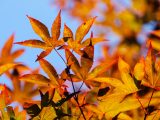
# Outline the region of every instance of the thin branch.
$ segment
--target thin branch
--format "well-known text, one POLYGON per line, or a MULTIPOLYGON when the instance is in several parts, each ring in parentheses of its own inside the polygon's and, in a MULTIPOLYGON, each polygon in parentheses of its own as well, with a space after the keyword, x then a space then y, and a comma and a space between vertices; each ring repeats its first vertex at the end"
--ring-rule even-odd
POLYGON ((54 49, 60 58, 62 59, 66 66, 67 66, 67 64, 64 59, 58 51, 54 48, 54 49))
POLYGON ((143 106, 137 95, 136 96, 136 97, 141 106, 141 107, 143 110, 146 115, 147 113, 147 112, 145 108, 143 106))
POLYGON ((84 80, 78 90, 79 92, 84 84, 84 80))
POLYGON ((151 96, 148 103, 147 109, 147 113, 145 113, 144 120, 146 120, 147 116, 149 115, 148 111, 150 104, 151 101, 155 90, 153 88, 152 94, 151 92, 151 96))
MULTIPOLYGON (((67 64, 68 63, 68 60, 69 58, 67 59, 67 63, 65 62, 64 58, 61 55, 56 49, 54 49, 61 59, 63 60, 63 62, 64 62, 68 70, 69 78, 70 77, 71 83, 72 84, 72 88, 73 88, 74 93, 77 91, 75 90, 74 84, 70 73, 70 67, 68 66, 68 64, 67 64)), ((75 95, 74 99, 75 99, 76 103, 77 103, 82 115, 83 116, 84 120, 86 120, 85 115, 84 115, 82 108, 80 107, 79 101, 78 101, 78 95, 75 95)), ((72 51, 73 52, 73 51, 72 51)), ((69 56, 70 57, 70 56, 69 56)), ((83 84, 82 84, 83 85, 83 84)))

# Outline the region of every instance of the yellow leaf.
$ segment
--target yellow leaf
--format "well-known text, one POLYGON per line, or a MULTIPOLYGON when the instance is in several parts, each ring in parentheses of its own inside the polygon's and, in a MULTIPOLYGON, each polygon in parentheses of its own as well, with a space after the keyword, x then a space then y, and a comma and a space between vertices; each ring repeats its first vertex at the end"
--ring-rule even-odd
POLYGON ((44 76, 40 74, 26 74, 22 76, 18 79, 28 82, 30 82, 36 84, 43 85, 44 86, 48 86, 50 82, 50 80, 44 76))
POLYGON ((134 75, 137 80, 142 80, 144 76, 145 72, 144 67, 144 58, 143 58, 135 65, 134 70, 134 75))
POLYGON ((124 61, 123 62, 122 58, 119 58, 118 65, 119 70, 121 75, 121 79, 125 85, 125 89, 124 90, 126 89, 126 93, 128 90, 128 93, 133 93, 137 91, 138 90, 135 84, 133 79, 129 73, 130 73, 130 68, 128 64, 124 61))
POLYGON ((112 67, 112 65, 113 65, 118 61, 116 60, 115 60, 110 63, 103 63, 97 66, 88 74, 87 79, 88 80, 90 80, 98 76, 99 75, 100 75, 104 72, 108 70, 108 69, 112 67))
POLYGON ((50 107, 43 107, 43 108, 39 115, 33 118, 33 120, 53 120, 57 117, 56 112, 53 107, 49 106, 50 107))
POLYGON ((154 31, 153 31, 150 33, 160 38, 160 30, 156 30, 154 31))
MULTIPOLYGON (((106 120, 107 119, 111 119, 117 115, 121 112, 122 112, 135 109, 140 107, 140 104, 137 99, 132 96, 128 96, 128 97, 124 99, 126 100, 121 101, 120 96, 108 96, 105 100, 101 101, 99 101, 98 105, 99 103, 99 105, 97 109, 100 108, 101 111, 105 113, 106 120)), ((122 117, 124 116, 119 116, 122 117)))
POLYGON ((12 63, 5 63, 7 64, 0 65, 0 75, 1 75, 8 70, 16 66, 18 64, 12 63))
POLYGON ((89 31, 93 23, 96 18, 95 16, 94 18, 92 18, 86 21, 79 26, 76 31, 75 38, 75 39, 77 43, 81 43, 81 42, 85 36, 89 31))
POLYGON ((14 39, 14 34, 12 34, 9 38, 5 44, 2 49, 1 56, 2 58, 10 55, 12 47, 12 46, 14 39))
POLYGON ((149 49, 145 60, 145 71, 147 75, 148 78, 147 78, 150 85, 153 85, 154 84, 154 80, 153 75, 154 74, 153 71, 152 71, 154 66, 153 65, 152 67, 153 63, 152 59, 153 61, 152 56, 152 47, 150 43, 149 49))
POLYGON ((48 29, 44 24, 37 20, 29 16, 27 16, 29 19, 32 27, 35 33, 41 37, 43 41, 44 40, 46 43, 50 43, 48 40, 49 37, 50 39, 50 35, 48 29))
POLYGON ((115 78, 105 77, 98 77, 91 80, 96 81, 102 83, 107 83, 113 86, 113 87, 117 87, 115 88, 122 86, 123 85, 121 81, 115 78))
POLYGON ((160 51, 160 39, 154 38, 151 38, 147 39, 147 46, 151 45, 149 44, 152 43, 153 50, 154 49, 158 51, 160 51))
POLYGON ((127 74, 130 70, 130 67, 129 66, 126 62, 121 59, 123 58, 119 58, 118 63, 118 67, 120 72, 127 72, 127 74))
POLYGON ((40 48, 45 50, 50 47, 45 43, 39 40, 35 40, 33 39, 31 40, 26 40, 22 42, 17 42, 14 44, 18 44, 30 47, 36 48, 40 48))
POLYGON ((82 78, 82 76, 80 72, 80 66, 78 61, 74 55, 68 50, 66 48, 65 53, 68 66, 71 66, 71 70, 80 78, 82 78))
POLYGON ((91 43, 89 42, 92 41, 92 45, 94 45, 100 42, 103 42, 108 41, 103 38, 92 38, 91 41, 89 37, 88 39, 86 39, 83 43, 82 41, 82 46, 87 46, 91 43))
POLYGON ((50 43, 54 44, 54 42, 56 39, 57 41, 60 35, 61 21, 61 10, 60 10, 57 16, 52 25, 51 31, 52 37, 52 42, 50 43))
POLYGON ((49 77, 51 81, 52 84, 54 85, 58 85, 58 80, 57 82, 58 78, 59 80, 58 75, 55 69, 47 60, 43 59, 42 59, 40 60, 39 61, 40 65, 45 72, 49 77))
POLYGON ((73 38, 73 34, 70 28, 65 24, 64 26, 63 37, 65 39, 67 39, 67 42, 69 46, 72 46, 73 38))
POLYGON ((124 113, 120 113, 117 118, 117 119, 124 120, 133 120, 130 116, 124 113))
POLYGON ((81 72, 84 78, 86 77, 91 68, 93 64, 94 50, 94 46, 90 45, 88 46, 83 49, 83 53, 81 57, 81 72))

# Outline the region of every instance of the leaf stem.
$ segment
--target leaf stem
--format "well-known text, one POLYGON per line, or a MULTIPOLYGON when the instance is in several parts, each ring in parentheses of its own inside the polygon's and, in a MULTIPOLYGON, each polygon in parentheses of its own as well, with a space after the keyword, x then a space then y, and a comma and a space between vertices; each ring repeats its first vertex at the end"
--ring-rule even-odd
MULTIPOLYGON (((70 68, 67 63, 69 62, 66 63, 64 59, 58 51, 54 48, 54 49, 58 55, 62 60, 66 66, 68 68, 69 68, 68 72, 71 82, 74 94, 75 93, 76 93, 76 92, 72 78, 70 72, 70 68)), ((75 97, 74 98, 76 102, 77 103, 82 115, 84 119, 85 120, 86 120, 85 116, 81 107, 79 104, 78 97, 79 96, 75 94, 75 97)), ((80 89, 83 85, 83 82, 81 86, 80 89)), ((70 56, 69 55, 69 57, 70 57, 70 56)), ((68 61, 68 60, 67 59, 67 61, 68 61)))
POLYGON ((147 109, 147 113, 145 113, 144 120, 146 120, 147 116, 149 115, 148 111, 150 104, 151 101, 155 90, 153 88, 152 94, 151 92, 151 96, 149 100, 148 105, 146 109, 147 109))
POLYGON ((58 51, 54 48, 54 49, 60 58, 62 59, 66 66, 67 66, 67 64, 64 59, 58 51))

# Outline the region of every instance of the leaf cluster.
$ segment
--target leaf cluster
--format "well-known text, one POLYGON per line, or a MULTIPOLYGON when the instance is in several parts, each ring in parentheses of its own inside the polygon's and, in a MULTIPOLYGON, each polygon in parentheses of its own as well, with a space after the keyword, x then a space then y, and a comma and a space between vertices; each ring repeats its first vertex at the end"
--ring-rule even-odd
MULTIPOLYGON (((60 10, 52 25, 50 33, 48 29, 43 23, 27 15, 34 32, 41 38, 39 39, 31 39, 20 42, 14 42, 17 44, 34 48, 39 48, 43 50, 34 61, 39 61, 40 68, 47 74, 45 75, 41 74, 38 69, 32 70, 27 66, 15 60, 17 58, 25 51, 21 49, 11 53, 14 38, 13 34, 7 41, 1 51, 0 62, 0 75, 5 74, 11 81, 13 86, 13 90, 5 85, 0 86, 1 91, 0 96, 0 110, 1 112, 0 119, 5 120, 11 119, 14 120, 21 120, 26 119, 26 112, 30 119, 37 120, 58 120, 60 119, 65 120, 74 119, 72 120, 81 119, 88 120, 93 119, 106 120, 111 119, 115 120, 119 119, 128 120, 139 120, 143 119, 146 120, 160 119, 159 110, 160 104, 159 100, 160 96, 160 80, 160 65, 159 52, 157 52, 159 48, 155 40, 153 39, 148 40, 147 44, 148 46, 146 55, 140 55, 135 54, 140 48, 136 42, 122 42, 117 51, 113 55, 109 54, 109 47, 105 46, 103 51, 105 56, 100 60, 99 64, 95 64, 95 46, 97 43, 105 41, 102 37, 94 38, 92 31, 89 38, 85 39, 85 37, 89 32, 96 18, 96 17, 91 18, 83 22, 76 30, 75 36, 71 30, 65 23, 62 38, 60 38, 61 30, 61 12, 60 10), (52 55, 52 51, 55 51, 62 60, 65 67, 59 74, 53 64, 45 58, 48 55, 52 55), (22 105, 24 110, 20 112, 17 107, 13 109, 9 104, 15 101, 22 105), (40 100, 34 102, 33 97, 40 94, 40 100), (82 89, 84 86, 88 87, 83 92, 82 89), (59 51, 65 52, 63 57, 59 51), (65 84, 68 80, 72 85, 65 84), (131 50, 126 56, 126 50, 131 50), (79 87, 74 85, 79 82, 79 87), (71 91, 67 88, 72 88, 72 91, 71 91), (135 59, 132 59, 134 55, 135 59)), ((149 34, 156 36, 159 41, 159 34, 160 32, 155 30, 149 34)), ((131 37, 134 41, 134 35, 125 37, 127 39, 131 37)))

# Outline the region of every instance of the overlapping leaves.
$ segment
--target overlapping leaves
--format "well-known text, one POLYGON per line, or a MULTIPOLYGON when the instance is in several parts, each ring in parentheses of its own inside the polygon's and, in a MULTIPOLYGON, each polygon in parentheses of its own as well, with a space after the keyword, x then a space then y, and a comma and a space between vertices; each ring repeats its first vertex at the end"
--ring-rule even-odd
POLYGON ((134 70, 135 76, 138 80, 141 80, 143 85, 150 87, 154 89, 159 90, 160 83, 159 78, 160 80, 160 63, 159 58, 158 60, 154 54, 151 43, 150 44, 149 49, 147 55, 145 59, 143 58, 141 58, 141 59, 136 65, 134 70))

